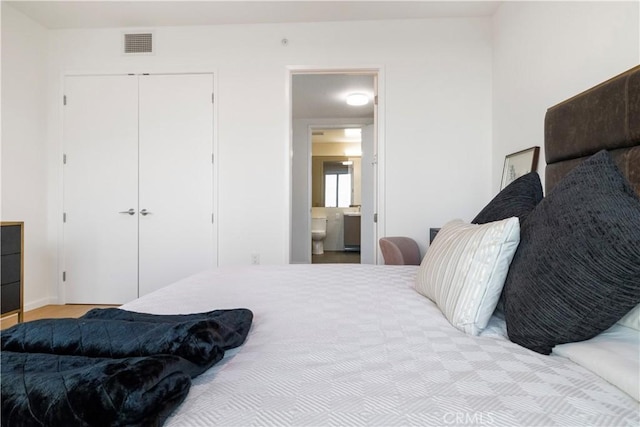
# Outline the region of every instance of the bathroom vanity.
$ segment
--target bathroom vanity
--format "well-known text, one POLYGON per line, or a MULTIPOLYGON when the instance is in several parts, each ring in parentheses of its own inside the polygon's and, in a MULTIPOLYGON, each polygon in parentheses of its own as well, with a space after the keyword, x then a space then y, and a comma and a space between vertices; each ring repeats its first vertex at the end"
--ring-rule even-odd
POLYGON ((361 243, 361 215, 358 211, 358 213, 344 213, 344 251, 354 251, 359 252, 361 243))

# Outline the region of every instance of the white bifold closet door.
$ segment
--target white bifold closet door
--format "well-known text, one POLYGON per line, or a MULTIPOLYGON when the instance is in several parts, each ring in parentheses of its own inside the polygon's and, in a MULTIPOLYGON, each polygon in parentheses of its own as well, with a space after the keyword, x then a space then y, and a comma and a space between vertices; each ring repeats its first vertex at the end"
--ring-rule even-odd
POLYGON ((138 297, 138 113, 138 79, 134 76, 85 76, 65 78, 64 134, 65 163, 64 168, 64 273, 66 301, 70 303, 95 303, 116 304, 125 302, 138 297), (134 215, 119 213, 131 209, 134 215))
POLYGON ((196 272, 213 267, 213 179, 212 152, 213 132, 212 75, 152 75, 140 77, 139 126, 140 159, 139 204, 142 213, 146 209, 150 214, 139 216, 139 293, 143 295, 196 272))
POLYGON ((213 205, 213 170, 212 157, 213 137, 212 74, 186 75, 100 76, 74 76, 65 78, 64 149, 66 160, 64 167, 64 270, 66 303, 120 304, 131 300, 196 272, 213 267, 215 258, 214 229, 212 221, 213 205))

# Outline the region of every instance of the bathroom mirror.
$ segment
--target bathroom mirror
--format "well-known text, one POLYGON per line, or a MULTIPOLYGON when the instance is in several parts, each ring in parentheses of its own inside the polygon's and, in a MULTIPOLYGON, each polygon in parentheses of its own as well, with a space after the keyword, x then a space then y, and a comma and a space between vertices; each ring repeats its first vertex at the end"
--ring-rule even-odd
POLYGON ((334 207, 345 208, 361 205, 361 129, 357 127, 331 128, 313 129, 312 136, 312 177, 312 207, 334 207))
POLYGON ((312 156, 312 207, 347 207, 361 205, 360 192, 360 157, 334 156, 312 156))

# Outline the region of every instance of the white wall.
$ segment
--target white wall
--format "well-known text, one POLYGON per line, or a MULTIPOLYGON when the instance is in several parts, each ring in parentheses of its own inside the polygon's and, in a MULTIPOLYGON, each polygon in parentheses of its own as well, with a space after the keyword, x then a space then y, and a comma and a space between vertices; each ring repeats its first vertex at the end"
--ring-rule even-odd
POLYGON ((505 155, 536 145, 542 147, 538 170, 544 183, 544 117, 546 109, 566 99, 640 63, 640 1, 616 2, 597 2, 504 2, 493 15, 493 144, 492 191, 497 194, 505 155))
POLYGON ((3 221, 24 221, 25 233, 24 263, 25 267, 24 286, 25 309, 30 309, 47 304, 55 298, 51 277, 55 265, 53 261, 57 248, 49 246, 47 239, 47 189, 46 158, 47 154, 46 137, 46 76, 47 30, 3 2, 2 6, 2 111, 1 216, 3 221))
POLYGON ((385 79, 386 102, 385 145, 381 148, 384 155, 384 226, 378 237, 403 235, 416 238, 423 254, 426 249, 430 227, 441 227, 445 222, 454 218, 469 220, 476 214, 476 207, 486 201, 490 193, 491 109, 491 63, 490 28, 486 20, 477 20, 474 29, 461 24, 453 25, 453 21, 442 20, 438 29, 439 35, 433 32, 421 42, 423 54, 410 53, 403 44, 395 46, 398 53, 407 56, 398 60, 401 73, 388 72, 385 79))
MULTIPOLYGON (((489 196, 491 80, 490 20, 478 18, 307 24, 250 25, 155 28, 157 54, 149 56, 125 57, 119 53, 121 29, 50 31, 51 42, 49 82, 53 94, 49 102, 50 131, 48 135, 53 158, 61 154, 59 97, 62 93, 62 76, 67 73, 214 71, 216 78, 216 139, 218 166, 219 265, 250 264, 252 253, 259 253, 261 263, 289 263, 290 211, 289 71, 296 68, 379 68, 384 76, 384 133, 380 136, 386 143, 386 173, 384 177, 386 197, 386 233, 410 235, 426 245, 429 228, 451 217, 470 218, 474 212, 468 205, 478 205, 489 196), (285 48, 280 41, 285 37, 290 41, 285 48)), ((51 173, 56 182, 50 193, 55 202, 49 205, 51 221, 59 223, 61 181, 58 175, 51 173)))

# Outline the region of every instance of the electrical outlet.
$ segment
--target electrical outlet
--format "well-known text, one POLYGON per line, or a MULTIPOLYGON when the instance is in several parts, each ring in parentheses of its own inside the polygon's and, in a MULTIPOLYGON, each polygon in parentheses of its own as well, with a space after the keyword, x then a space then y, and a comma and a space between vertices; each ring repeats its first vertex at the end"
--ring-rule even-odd
POLYGON ((260 263, 260 257, 259 253, 252 253, 251 256, 251 264, 254 265, 259 265, 260 263))

